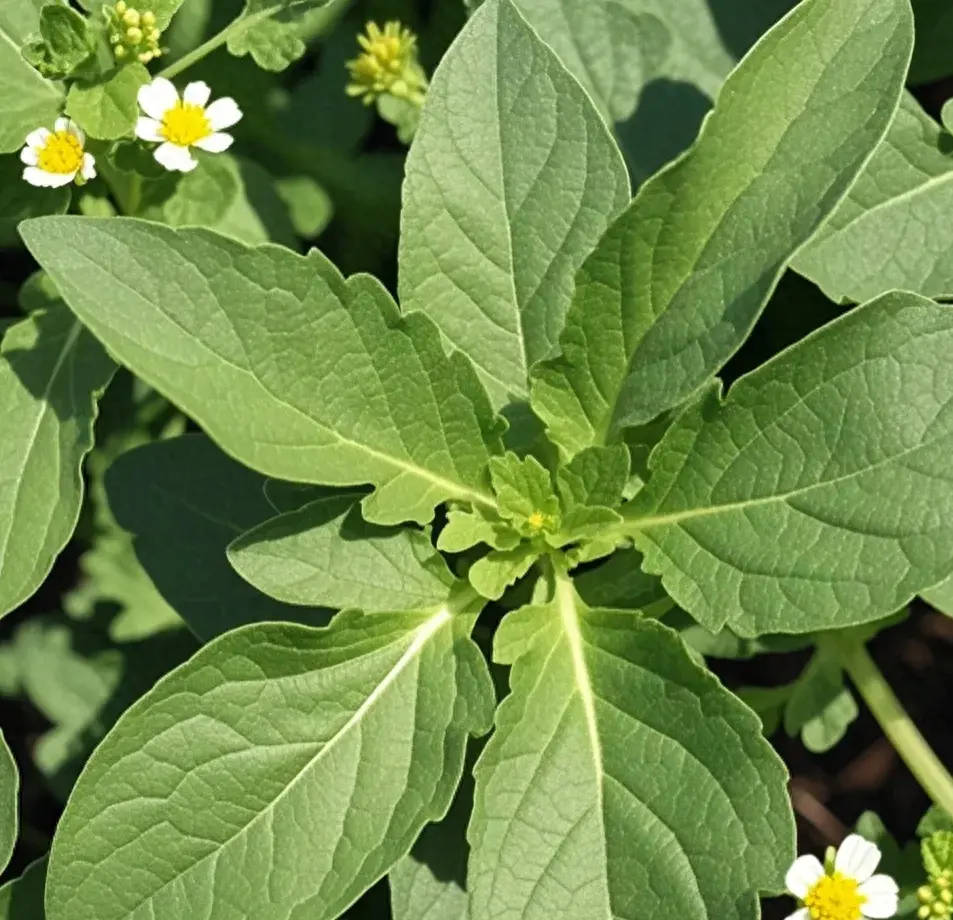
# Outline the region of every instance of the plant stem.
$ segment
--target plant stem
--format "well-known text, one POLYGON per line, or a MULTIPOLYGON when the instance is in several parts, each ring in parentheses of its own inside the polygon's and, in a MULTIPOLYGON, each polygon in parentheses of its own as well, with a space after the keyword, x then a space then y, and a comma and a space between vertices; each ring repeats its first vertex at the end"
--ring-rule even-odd
POLYGON ((818 643, 833 654, 845 669, 885 734, 924 790, 937 806, 953 816, 953 778, 919 731, 868 652, 863 642, 849 633, 839 635, 829 634, 821 638, 818 643))
POLYGON ((220 47, 239 29, 235 28, 240 24, 243 29, 248 23, 248 18, 239 17, 203 43, 166 67, 159 72, 158 76, 168 79, 172 78, 220 47))

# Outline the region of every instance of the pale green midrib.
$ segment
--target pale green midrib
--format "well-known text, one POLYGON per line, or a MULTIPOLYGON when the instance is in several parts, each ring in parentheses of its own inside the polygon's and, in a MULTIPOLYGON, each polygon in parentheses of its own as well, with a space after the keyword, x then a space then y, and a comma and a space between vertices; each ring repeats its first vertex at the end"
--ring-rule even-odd
MULTIPOLYGON (((146 299, 122 278, 112 275, 80 248, 74 248, 73 252, 101 271, 106 271, 117 285, 125 288, 131 295, 151 309, 155 309, 169 322, 192 342, 228 367, 254 381, 269 398, 299 415, 309 423, 329 433, 341 444, 365 453, 373 458, 428 481, 455 496, 496 510, 497 505, 491 496, 432 473, 422 468, 349 439, 299 408, 285 401, 272 392, 250 368, 244 368, 223 357, 182 325, 168 313, 146 299)), ((148 355, 153 353, 125 334, 117 332, 120 337, 148 355)), ((137 369, 136 373, 158 390, 165 389, 162 385, 137 369)), ((90 327, 101 325, 93 315, 90 319, 90 327)), ((238 335, 227 314, 223 314, 234 332, 238 335)))
MULTIPOLYGON (((82 327, 78 320, 74 320, 54 363, 48 382, 38 400, 39 410, 36 414, 35 423, 22 452, 22 462, 16 473, 12 506, 13 510, 9 526, 6 530, 0 543, 0 575, 2 575, 10 538, 13 531, 17 508, 20 500, 24 472, 29 462, 42 422, 50 409, 48 398, 67 358, 80 334, 82 327)), ((28 319, 24 322, 32 322, 28 319)))
POLYGON ((166 889, 180 878, 193 872, 212 857, 216 858, 237 838, 248 831, 267 814, 271 813, 281 800, 293 790, 304 776, 315 768, 320 762, 354 727, 359 725, 366 714, 424 649, 432 637, 454 619, 450 611, 445 606, 416 630, 417 634, 398 660, 344 724, 288 782, 282 790, 263 808, 256 813, 248 822, 233 833, 214 849, 169 879, 126 913, 127 917, 144 905, 150 904, 166 889))
POLYGON ((919 451, 927 449, 944 439, 951 437, 951 432, 946 432, 944 435, 926 443, 922 443, 885 459, 868 467, 828 480, 802 487, 782 494, 766 496, 759 498, 697 508, 693 508, 661 515, 638 517, 627 511, 624 505, 621 511, 624 520, 623 527, 628 523, 633 531, 642 531, 661 526, 668 526, 689 520, 776 504, 785 504, 790 500, 820 489, 838 485, 851 480, 874 472, 881 468, 898 462, 919 451))

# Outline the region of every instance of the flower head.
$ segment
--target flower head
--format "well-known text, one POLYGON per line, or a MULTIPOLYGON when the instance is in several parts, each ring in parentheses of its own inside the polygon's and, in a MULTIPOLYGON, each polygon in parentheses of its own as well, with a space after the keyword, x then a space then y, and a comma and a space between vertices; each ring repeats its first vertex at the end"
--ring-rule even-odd
POLYGON ((949 920, 953 914, 953 871, 946 869, 931 878, 928 883, 920 887, 917 892, 919 905, 917 916, 922 920, 949 920))
POLYGON ((352 80, 346 88, 347 95, 363 98, 368 105, 383 95, 389 95, 412 102, 417 105, 422 104, 427 84, 427 79, 418 61, 416 35, 396 21, 386 22, 383 31, 373 21, 367 24, 366 33, 359 36, 358 41, 364 52, 346 64, 352 80))
POLYGON ((109 28, 109 39, 116 60, 133 57, 144 64, 163 54, 159 44, 161 33, 157 26, 155 13, 148 11, 140 11, 128 5, 126 0, 118 0, 114 6, 103 6, 103 12, 109 28))
POLYGON ((94 157, 85 151, 85 134, 73 121, 65 117, 56 119, 53 132, 44 127, 38 128, 29 134, 20 153, 20 159, 25 165, 22 175, 23 179, 32 185, 40 187, 60 187, 76 181, 80 184, 96 176, 94 157))
POLYGON ((224 152, 232 144, 233 138, 222 130, 236 124, 242 117, 241 110, 232 98, 224 97, 209 104, 210 88, 205 82, 195 82, 187 84, 181 100, 172 82, 157 76, 152 82, 141 87, 138 94, 138 102, 146 117, 139 117, 134 131, 141 140, 159 143, 154 153, 155 159, 168 170, 188 172, 198 165, 189 148, 195 147, 210 153, 224 152))
POLYGON ((892 878, 883 874, 873 875, 882 855, 879 848, 858 835, 849 835, 838 848, 831 864, 826 867, 813 855, 802 856, 795 860, 785 878, 787 890, 798 899, 801 906, 786 920, 881 920, 895 916, 898 905, 898 886, 892 878))

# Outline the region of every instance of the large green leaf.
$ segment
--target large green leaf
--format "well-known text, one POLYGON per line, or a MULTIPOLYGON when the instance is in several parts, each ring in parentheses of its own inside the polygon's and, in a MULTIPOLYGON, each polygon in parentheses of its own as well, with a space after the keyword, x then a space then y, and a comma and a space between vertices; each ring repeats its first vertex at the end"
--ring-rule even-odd
POLYGON ((20 244, 16 228, 21 221, 31 217, 49 214, 63 214, 70 204, 71 192, 69 187, 54 188, 36 187, 22 180, 23 165, 17 156, 0 156, 0 247, 12 247, 20 244))
POLYGON ((0 7, 0 33, 6 34, 17 47, 21 47, 31 35, 38 32, 40 19, 39 14, 42 6, 46 5, 46 0, 6 0, 0 7))
POLYGON ((274 517, 275 510, 264 493, 265 478, 231 459, 203 435, 187 435, 138 447, 120 456, 107 472, 105 480, 109 506, 118 524, 133 535, 136 556, 166 601, 176 610, 196 635, 206 641, 235 627, 255 622, 294 620, 312 625, 326 625, 330 613, 323 609, 292 607, 254 589, 234 572, 225 553, 229 544, 246 531, 274 517))
POLYGON ((369 613, 400 609, 424 609, 445 603, 456 580, 423 531, 380 527, 366 523, 355 505, 357 495, 331 496, 310 503, 301 509, 271 519, 238 538, 229 548, 228 557, 237 572, 261 591, 286 603, 318 605, 338 609, 355 607, 369 613))
POLYGON ((734 384, 723 403, 716 390, 683 412, 652 454, 650 480, 624 511, 647 570, 661 575, 668 594, 712 632, 728 623, 741 636, 808 632, 881 619, 947 574, 953 553, 953 493, 949 463, 953 440, 953 310, 913 294, 888 294, 835 321, 734 384))
POLYGON ((484 659, 467 635, 476 617, 444 610, 422 614, 341 614, 328 629, 271 624, 249 626, 216 639, 131 708, 97 750, 79 780, 58 829, 51 857, 47 895, 49 920, 175 920, 198 916, 211 920, 248 916, 261 920, 331 920, 408 852, 425 823, 443 817, 460 778, 467 735, 486 732, 491 718, 494 693, 484 659))
POLYGON ((496 637, 495 657, 511 665, 511 692, 497 712, 496 730, 478 764, 468 880, 474 920, 502 916, 541 920, 610 920, 614 918, 753 920, 758 916, 757 891, 778 891, 793 856, 794 836, 783 765, 761 735, 757 717, 689 657, 676 633, 638 614, 585 609, 568 581, 559 584, 555 601, 549 606, 523 609, 507 617, 496 637))
POLYGON ((407 165, 400 251, 400 298, 403 311, 420 310, 432 316, 450 344, 473 360, 496 403, 527 396, 529 367, 554 352, 572 294, 574 274, 610 222, 629 200, 628 178, 622 157, 594 105, 549 49, 532 31, 509 0, 487 0, 451 47, 435 73, 407 165))
POLYGON ((906 93, 888 135, 829 222, 794 260, 794 268, 815 282, 831 299, 863 301, 893 289, 911 290, 932 297, 953 295, 953 230, 947 217, 953 205, 953 161, 950 156, 950 138, 910 95, 906 93))
POLYGON ((30 865, 21 877, 15 879, 0 887, 0 920, 44 920, 44 895, 46 860, 42 859, 30 865))
POLYGON ((541 368, 533 388, 533 405, 567 454, 617 438, 622 427, 644 423, 692 394, 708 380, 745 340, 790 257, 807 241, 842 198, 886 132, 899 99, 912 43, 912 21, 907 0, 806 0, 758 43, 727 81, 693 151, 647 184, 583 265, 561 342, 563 356, 541 368))
POLYGON ((3 424, 0 439, 0 616, 17 606, 37 589, 51 569, 54 560, 72 534, 78 518, 83 495, 82 460, 93 444, 93 425, 98 397, 111 379, 116 367, 99 344, 60 302, 47 307, 7 329, 0 347, 0 418, 3 424))
MULTIPOLYGON (((0 20, 0 82, 3 88, 0 94, 0 154, 15 151, 24 145, 26 136, 37 127, 51 127, 61 108, 63 96, 60 87, 41 76, 20 54, 22 38, 15 34, 17 25, 22 21, 18 18, 14 24, 0 20)), ((30 16, 29 10, 25 10, 25 16, 30 16)))
POLYGON ((18 813, 19 775, 16 764, 1 731, 0 734, 0 874, 5 869, 12 855, 19 829, 18 813))
POLYGON ((304 257, 278 247, 250 248, 207 231, 170 229, 136 220, 53 217, 24 222, 20 231, 32 252, 56 280, 68 304, 117 357, 197 420, 220 445, 242 462, 276 478, 333 485, 375 484, 379 488, 364 500, 365 515, 376 522, 429 521, 435 505, 451 498, 493 505, 485 484, 485 468, 499 429, 475 373, 463 357, 447 358, 435 326, 419 312, 402 318, 383 286, 366 274, 345 279, 316 249, 304 257))

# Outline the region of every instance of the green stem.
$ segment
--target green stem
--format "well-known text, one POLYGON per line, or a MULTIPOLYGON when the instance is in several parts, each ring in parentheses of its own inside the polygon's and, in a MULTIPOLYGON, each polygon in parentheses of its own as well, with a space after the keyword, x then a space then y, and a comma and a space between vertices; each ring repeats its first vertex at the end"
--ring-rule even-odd
POLYGON ((864 643, 849 633, 843 634, 830 634, 821 638, 818 644, 832 653, 841 663, 884 732, 921 786, 936 805, 953 816, 953 778, 919 731, 866 649, 864 643))
POLYGON ((240 17, 197 47, 169 65, 159 72, 158 76, 168 79, 173 78, 192 65, 201 60, 213 51, 225 44, 230 37, 242 28, 246 27, 252 17, 240 17))

